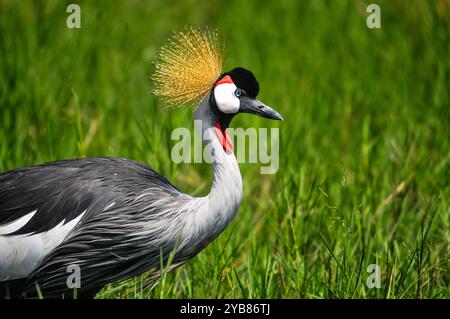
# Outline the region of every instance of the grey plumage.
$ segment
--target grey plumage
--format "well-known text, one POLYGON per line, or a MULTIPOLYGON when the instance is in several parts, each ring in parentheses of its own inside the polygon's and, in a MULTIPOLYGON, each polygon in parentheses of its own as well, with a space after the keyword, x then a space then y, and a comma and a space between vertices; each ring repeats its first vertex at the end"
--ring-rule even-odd
MULTIPOLYGON (((44 203, 49 209, 45 209, 19 231, 9 235, 41 232, 56 226, 68 212, 72 212, 72 217, 85 211, 83 218, 63 243, 55 249, 29 277, 21 292, 32 296, 35 292, 34 281, 38 282, 41 289, 48 296, 57 296, 68 291, 66 283, 68 265, 80 265, 83 283, 81 294, 92 294, 106 284, 116 280, 136 275, 150 269, 159 267, 160 253, 166 258, 175 247, 177 233, 164 232, 180 215, 191 198, 180 191, 152 169, 133 161, 117 158, 97 158, 93 159, 66 160, 10 172, 0 175, 0 180, 6 179, 22 187, 13 189, 9 188, 7 183, 0 183, 0 207, 8 205, 10 199, 17 198, 13 192, 20 192, 22 197, 34 189, 45 190, 40 198, 36 198, 34 202, 22 201, 23 205, 15 204, 13 208, 18 216, 35 209, 42 209, 44 203), (45 214, 52 214, 51 222, 45 218, 45 214), (150 223, 153 229, 146 228, 150 223), (20 182, 21 178, 27 182, 20 182)), ((178 255, 174 263, 182 263, 191 256, 178 255)))

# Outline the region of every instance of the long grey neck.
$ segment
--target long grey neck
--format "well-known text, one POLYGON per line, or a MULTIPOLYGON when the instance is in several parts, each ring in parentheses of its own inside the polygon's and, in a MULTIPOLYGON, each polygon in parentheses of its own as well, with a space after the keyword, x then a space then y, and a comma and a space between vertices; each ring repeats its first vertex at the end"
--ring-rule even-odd
POLYGON ((204 143, 208 154, 211 155, 211 160, 213 168, 213 183, 208 197, 213 207, 219 208, 218 202, 222 208, 226 208, 227 211, 233 211, 232 216, 236 212, 239 207, 242 197, 242 180, 238 164, 235 156, 233 152, 227 153, 224 149, 217 136, 214 127, 218 120, 217 116, 212 112, 208 102, 210 97, 206 97, 200 104, 195 113, 195 123, 197 131, 202 137, 204 143))
POLYGON ((208 104, 209 99, 205 98, 199 105, 195 113, 195 125, 198 133, 201 134, 205 147, 212 156, 213 176, 213 181, 211 189, 207 196, 194 198, 190 205, 191 209, 191 213, 186 221, 186 225, 189 230, 189 237, 200 245, 206 244, 218 236, 231 221, 235 215, 240 205, 242 198, 242 180, 236 158, 233 152, 229 153, 225 152, 214 130, 214 126, 218 120, 216 115, 212 113, 208 104))

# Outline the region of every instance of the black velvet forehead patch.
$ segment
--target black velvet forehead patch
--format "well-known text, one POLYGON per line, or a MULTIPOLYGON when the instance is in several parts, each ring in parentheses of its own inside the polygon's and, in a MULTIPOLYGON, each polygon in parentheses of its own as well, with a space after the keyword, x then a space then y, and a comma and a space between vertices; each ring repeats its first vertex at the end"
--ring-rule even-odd
POLYGON ((250 96, 254 98, 258 95, 259 91, 259 84, 252 72, 244 68, 240 67, 236 67, 230 71, 223 74, 221 78, 227 75, 230 76, 237 87, 244 90, 250 96))

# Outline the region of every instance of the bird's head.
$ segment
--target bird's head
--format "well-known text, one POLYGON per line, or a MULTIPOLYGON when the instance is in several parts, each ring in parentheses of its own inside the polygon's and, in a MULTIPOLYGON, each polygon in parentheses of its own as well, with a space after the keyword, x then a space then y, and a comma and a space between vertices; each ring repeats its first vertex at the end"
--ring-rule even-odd
MULTIPOLYGON (((242 67, 236 67, 230 71, 221 74, 215 82, 209 93, 207 103, 201 103, 196 113, 196 118, 201 120, 209 122, 209 125, 214 126, 216 134, 224 149, 228 152, 233 151, 233 145, 225 130, 227 129, 234 116, 240 113, 254 114, 263 117, 276 120, 283 120, 282 116, 276 111, 260 101, 257 97, 259 90, 259 84, 252 72, 242 67)), ((203 133, 204 123, 202 122, 201 132, 203 133)))
POLYGON ((282 116, 276 111, 260 101, 257 97, 259 90, 259 84, 252 72, 242 67, 236 67, 230 71, 222 74, 214 85, 210 97, 210 105, 213 111, 225 119, 229 119, 233 116, 239 113, 246 113, 258 115, 265 118, 277 120, 283 120, 282 116))
POLYGON ((195 103, 199 106, 196 111, 196 119, 200 119, 210 126, 214 126, 224 132, 234 116, 240 113, 246 113, 258 115, 269 119, 282 120, 282 116, 277 112, 257 99, 259 91, 259 84, 252 72, 242 67, 237 67, 227 72, 222 72, 223 60, 222 45, 217 34, 208 30, 202 30, 188 26, 184 31, 173 34, 167 45, 160 50, 159 61, 155 63, 155 73, 152 78, 155 84, 155 95, 160 96, 169 106, 178 107, 195 103))

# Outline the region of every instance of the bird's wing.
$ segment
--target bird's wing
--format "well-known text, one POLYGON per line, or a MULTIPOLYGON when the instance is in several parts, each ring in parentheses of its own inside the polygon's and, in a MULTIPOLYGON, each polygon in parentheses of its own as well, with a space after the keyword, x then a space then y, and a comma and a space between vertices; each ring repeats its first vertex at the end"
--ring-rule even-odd
POLYGON ((84 212, 94 199, 90 187, 95 186, 91 180, 83 181, 81 176, 77 176, 78 170, 67 167, 55 165, 39 166, 14 170, 0 175, 0 234, 10 236, 36 234, 46 232, 54 228, 62 222, 66 224, 84 212))
POLYGON ((123 159, 111 158, 96 158, 58 161, 37 166, 14 170, 0 175, 0 281, 26 277, 57 247, 78 227, 86 220, 105 210, 110 204, 120 197, 132 196, 148 186, 148 182, 155 186, 165 187, 176 192, 177 190, 158 174, 149 168, 141 164, 123 159))
POLYGON ((23 290, 25 294, 33 296, 34 283, 38 282, 41 289, 46 297, 60 297, 64 294, 71 293, 66 284, 68 276, 67 269, 77 269, 81 277, 78 296, 92 296, 106 284, 135 276, 147 271, 151 274, 158 274, 162 262, 165 266, 172 253, 176 255, 169 267, 172 268, 185 262, 189 259, 185 256, 179 257, 177 251, 179 246, 181 223, 174 222, 182 212, 184 204, 190 200, 188 196, 165 189, 152 187, 132 197, 122 196, 118 197, 102 211, 84 221, 62 244, 57 247, 44 259, 39 267, 31 274, 23 290))
POLYGON ((25 277, 39 265, 40 261, 64 240, 85 214, 87 209, 96 198, 89 189, 96 186, 91 182, 82 180, 82 176, 78 176, 77 169, 66 165, 53 163, 55 164, 38 166, 14 170, 0 175, 0 281, 3 281, 25 277))

